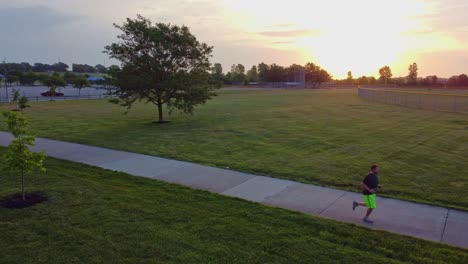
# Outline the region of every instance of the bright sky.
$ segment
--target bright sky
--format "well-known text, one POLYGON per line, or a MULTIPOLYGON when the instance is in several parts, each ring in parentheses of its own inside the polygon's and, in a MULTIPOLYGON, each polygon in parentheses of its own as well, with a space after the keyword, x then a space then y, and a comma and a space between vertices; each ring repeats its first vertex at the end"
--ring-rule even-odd
POLYGON ((377 75, 378 68, 384 65, 390 65, 396 75, 406 75, 408 64, 415 62, 419 63, 420 76, 432 74, 445 77, 468 72, 468 17, 466 13, 468 2, 464 0, 384 0, 329 0, 325 1, 309 0, 290 0, 286 1, 268 0, 83 0, 0 0, 0 55, 8 61, 53 62, 60 60, 67 63, 112 64, 102 52, 104 46, 114 41, 117 31, 112 27, 112 23, 122 23, 125 18, 141 14, 155 21, 168 22, 188 25, 199 39, 215 47, 213 61, 222 63, 226 72, 230 64, 241 63, 248 68, 260 62, 281 64, 287 66, 293 63, 303 64, 309 61, 320 64, 338 78, 343 78, 350 69, 354 76, 367 75, 377 75))

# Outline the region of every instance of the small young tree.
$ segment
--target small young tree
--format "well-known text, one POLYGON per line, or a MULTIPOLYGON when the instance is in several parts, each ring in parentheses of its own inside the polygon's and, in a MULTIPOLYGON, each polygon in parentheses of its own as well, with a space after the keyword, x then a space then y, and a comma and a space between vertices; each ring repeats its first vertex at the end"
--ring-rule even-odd
POLYGON ((13 97, 12 102, 17 104, 17 109, 16 107, 15 111, 19 111, 18 110, 22 112, 25 108, 30 107, 29 103, 29 99, 25 96, 21 96, 19 90, 17 89, 13 89, 13 97))
POLYGON ((18 100, 18 107, 21 112, 23 112, 26 108, 30 107, 29 103, 29 99, 25 96, 21 96, 18 100))
POLYGON ((90 85, 90 83, 86 77, 82 75, 80 75, 73 78, 72 82, 74 87, 79 89, 79 97, 81 94, 81 89, 85 87, 89 87, 90 85))
POLYGON ((10 132, 13 134, 14 138, 9 145, 4 159, 8 170, 12 171, 19 172, 21 177, 21 190, 22 200, 26 201, 25 184, 25 180, 24 182, 25 175, 37 171, 45 171, 43 164, 45 157, 45 153, 34 153, 28 149, 29 147, 34 145, 35 137, 29 134, 28 125, 28 120, 22 113, 16 112, 4 112, 3 114, 7 121, 7 125, 10 132))
POLYGON ((50 86, 49 90, 52 97, 56 95, 57 91, 57 87, 55 85, 51 85, 53 86, 50 86))
POLYGON ((21 95, 20 94, 19 90, 18 89, 14 89, 12 90, 13 94, 13 97, 12 102, 14 103, 18 103, 18 101, 21 95))

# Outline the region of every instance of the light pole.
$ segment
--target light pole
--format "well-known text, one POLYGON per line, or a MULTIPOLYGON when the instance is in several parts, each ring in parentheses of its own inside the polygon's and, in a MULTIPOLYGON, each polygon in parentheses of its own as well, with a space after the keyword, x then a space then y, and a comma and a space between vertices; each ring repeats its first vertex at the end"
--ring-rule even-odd
POLYGON ((6 95, 6 102, 9 102, 8 93, 7 80, 6 80, 8 75, 8 71, 5 59, 5 57, 3 61, 4 69, 5 77, 3 78, 5 78, 4 82, 6 95))

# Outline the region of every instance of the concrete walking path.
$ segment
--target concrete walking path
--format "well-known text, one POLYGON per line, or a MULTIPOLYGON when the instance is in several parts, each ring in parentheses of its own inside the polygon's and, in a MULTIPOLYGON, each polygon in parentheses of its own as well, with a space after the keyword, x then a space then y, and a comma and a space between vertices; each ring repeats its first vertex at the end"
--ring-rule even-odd
MULTIPOLYGON (((353 200, 361 201, 362 196, 357 193, 295 182, 200 165, 187 162, 172 160, 151 156, 46 139, 37 138, 33 151, 45 150, 50 157, 81 163, 130 174, 179 184, 193 188, 200 189, 300 212, 349 223, 361 225, 369 228, 378 229, 444 243, 461 247, 468 248, 468 212, 410 202, 394 199, 378 197, 377 201, 378 207, 371 217, 376 221, 371 225, 363 223, 362 218, 365 212, 365 208, 359 206, 354 213, 351 208, 353 200)), ((7 146, 12 138, 11 134, 4 132, 0 132, 0 146, 7 146)))

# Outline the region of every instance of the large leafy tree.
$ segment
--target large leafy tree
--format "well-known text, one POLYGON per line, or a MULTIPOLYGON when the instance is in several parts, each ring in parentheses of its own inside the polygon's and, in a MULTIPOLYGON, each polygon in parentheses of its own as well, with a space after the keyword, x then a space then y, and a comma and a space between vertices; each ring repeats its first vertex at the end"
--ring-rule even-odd
POLYGON ((233 64, 231 67, 231 73, 233 81, 237 83, 242 83, 244 82, 246 78, 245 71, 245 66, 244 66, 241 64, 233 64))
POLYGON ((254 65, 248 72, 247 70, 247 77, 246 75, 247 81, 251 82, 255 82, 258 81, 258 73, 257 66, 254 65))
POLYGON ((90 85, 90 83, 86 77, 82 75, 77 75, 79 76, 74 77, 72 81, 74 87, 78 89, 79 91, 79 97, 81 94, 81 89, 85 87, 89 87, 90 85))
POLYGON ((66 85, 65 79, 59 74, 57 73, 55 73, 51 75, 44 76, 42 80, 43 85, 47 86, 51 90, 55 89, 57 87, 65 87, 66 85))
POLYGON ((34 85, 35 81, 38 80, 38 75, 36 73, 32 72, 26 72, 28 73, 24 73, 21 77, 20 75, 20 83, 23 85, 34 85))
POLYGON ((259 80, 264 82, 269 81, 268 78, 270 68, 269 65, 268 65, 263 62, 259 64, 258 67, 257 66, 259 80))
POLYGON ((108 70, 105 66, 101 64, 97 64, 95 67, 96 70, 100 73, 107 73, 107 69, 108 70))
POLYGON ((6 84, 7 82, 10 86, 14 83, 15 83, 19 82, 20 78, 16 75, 15 75, 9 74, 11 75, 7 75, 6 78, 6 84))
POLYGON ((153 24, 150 20, 139 15, 136 19, 127 18, 126 22, 122 25, 114 25, 123 32, 118 36, 119 42, 106 46, 105 51, 110 57, 121 61, 121 68, 112 68, 110 73, 117 89, 116 93, 120 104, 130 108, 134 102, 141 101, 154 104, 158 111, 158 122, 164 122, 163 113, 163 105, 168 106, 169 110, 179 109, 187 113, 192 113, 196 105, 204 103, 214 95, 214 91, 217 87, 211 81, 210 74, 211 66, 209 61, 213 48, 204 43, 199 42, 186 26, 179 26, 162 23, 153 24))
POLYGON ((224 80, 224 77, 222 65, 219 63, 215 63, 212 68, 211 71, 211 76, 213 80, 220 82, 224 80))
POLYGON ((384 80, 386 86, 388 83, 388 79, 390 79, 393 75, 390 67, 388 66, 383 66, 383 67, 379 69, 379 72, 380 78, 384 80))
POLYGON ((52 65, 51 64, 51 69, 56 72, 67 72, 69 67, 67 64, 61 62, 57 62, 59 63, 56 63, 52 65))
POLYGON ((417 83, 418 71, 418 65, 415 63, 411 64, 410 64, 408 68, 408 82, 409 84, 413 84, 417 83))
POLYGON ((305 66, 306 82, 311 83, 315 86, 320 87, 321 84, 328 81, 332 80, 332 76, 324 69, 323 69, 319 66, 313 63, 307 63, 305 66))

